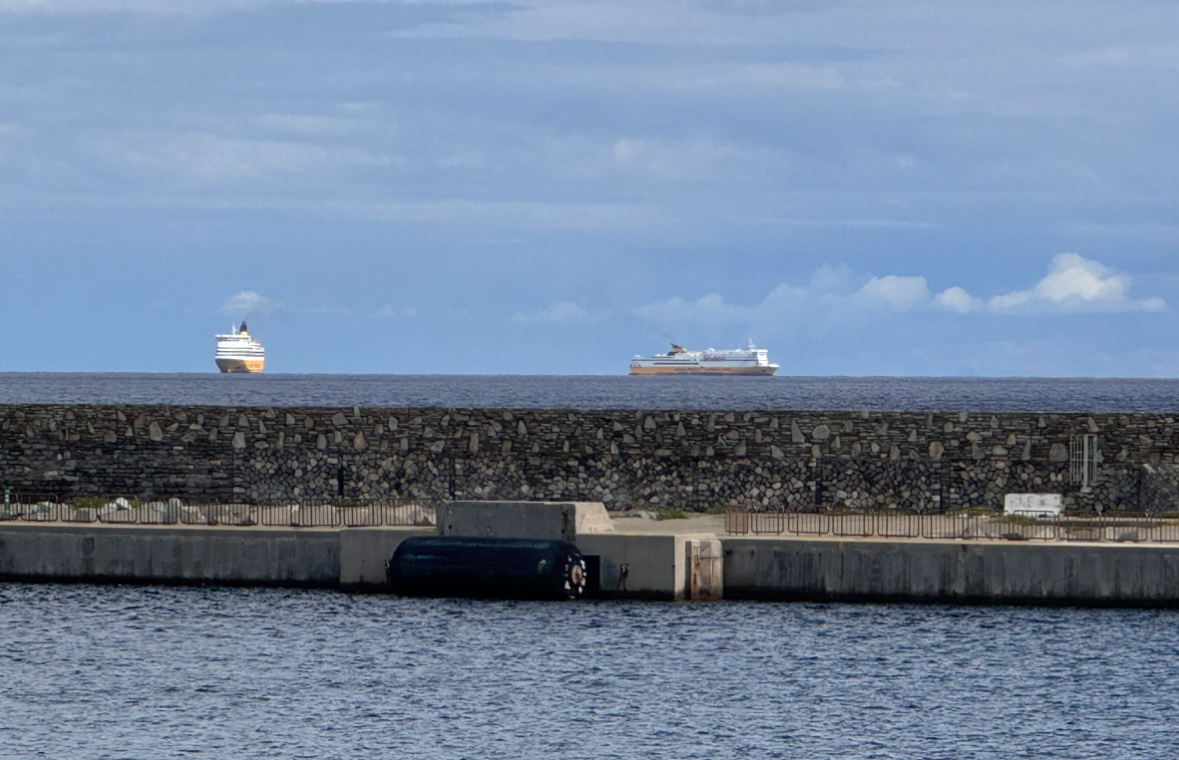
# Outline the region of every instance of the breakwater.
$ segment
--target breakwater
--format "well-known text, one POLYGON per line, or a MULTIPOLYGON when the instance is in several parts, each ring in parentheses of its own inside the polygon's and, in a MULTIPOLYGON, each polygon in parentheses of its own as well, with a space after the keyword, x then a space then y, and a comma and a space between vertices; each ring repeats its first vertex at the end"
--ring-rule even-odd
MULTIPOLYGON (((1179 607, 1179 547, 1161 545, 955 541, 951 540, 836 540, 828 538, 739 537, 684 533, 672 523, 664 533, 590 532, 573 536, 578 548, 593 561, 595 595, 647 599, 731 599, 1167 607, 1179 607), (691 551, 716 547, 702 558, 691 551), (623 566, 629 568, 624 581, 619 574, 623 566)), ((385 564, 405 537, 435 533, 429 528, 284 529, 223 527, 0 524, 0 581, 83 582, 311 587, 387 591, 385 564)))
POLYGON ((721 505, 797 511, 894 509, 912 511, 1001 508, 1006 493, 1062 493, 1068 509, 1081 512, 1173 510, 1179 483, 1174 460, 1179 450, 1175 417, 1167 414, 906 413, 880 412, 477 409, 413 408, 306 408, 131 405, 0 405, 0 484, 17 492, 180 499, 191 501, 368 500, 381 497, 456 499, 593 500, 612 508, 671 507, 698 511, 721 505))

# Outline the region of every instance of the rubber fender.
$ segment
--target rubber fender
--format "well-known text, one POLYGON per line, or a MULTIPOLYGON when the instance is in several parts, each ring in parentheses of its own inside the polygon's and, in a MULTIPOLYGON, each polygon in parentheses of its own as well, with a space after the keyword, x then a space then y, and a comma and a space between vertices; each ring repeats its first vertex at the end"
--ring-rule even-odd
POLYGON ((393 592, 405 596, 564 600, 581 598, 585 593, 587 577, 585 561, 576 546, 566 541, 501 538, 439 536, 418 536, 407 539, 400 544, 387 564, 388 581, 393 592))

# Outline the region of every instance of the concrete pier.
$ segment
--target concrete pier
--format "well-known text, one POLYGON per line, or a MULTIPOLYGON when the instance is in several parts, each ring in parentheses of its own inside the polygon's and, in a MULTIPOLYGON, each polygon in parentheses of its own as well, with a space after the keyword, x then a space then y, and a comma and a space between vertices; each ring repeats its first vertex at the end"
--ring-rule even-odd
POLYGON ((725 598, 792 600, 1106 606, 1179 606, 1179 547, 1150 545, 1055 544, 937 541, 725 538, 725 598))
POLYGON ((404 537, 433 532, 429 529, 401 528, 345 529, 204 528, 161 526, 54 525, 0 524, 0 580, 205 585, 229 585, 377 589, 385 584, 384 563, 404 537))
MULTIPOLYGON (((1179 546, 1168 545, 932 540, 731 537, 709 532, 709 519, 659 521, 613 520, 613 531, 601 527, 572 537, 584 555, 596 558, 602 596, 649 599, 732 599, 1168 607, 1179 606, 1179 546)), ((94 582, 318 587, 362 591, 385 590, 385 562, 407 536, 433 534, 432 528, 298 528, 75 525, 0 524, 0 581, 94 582)))

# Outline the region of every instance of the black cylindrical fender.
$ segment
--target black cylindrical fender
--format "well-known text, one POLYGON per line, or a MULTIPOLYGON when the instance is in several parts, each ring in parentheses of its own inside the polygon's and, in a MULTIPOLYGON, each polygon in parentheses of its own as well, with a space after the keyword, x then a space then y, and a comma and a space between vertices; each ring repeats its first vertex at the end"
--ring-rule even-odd
POLYGON ((578 599, 584 594, 586 583, 586 564, 578 549, 572 543, 555 540, 438 536, 419 536, 406 539, 400 544, 387 564, 389 585, 395 593, 407 596, 529 599, 578 599))

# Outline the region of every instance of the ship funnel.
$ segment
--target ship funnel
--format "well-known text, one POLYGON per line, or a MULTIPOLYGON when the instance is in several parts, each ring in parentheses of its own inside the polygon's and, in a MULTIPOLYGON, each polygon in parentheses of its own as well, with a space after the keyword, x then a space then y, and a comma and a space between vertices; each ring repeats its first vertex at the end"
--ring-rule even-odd
POLYGON ((244 334, 248 332, 247 328, 247 324, 245 320, 243 320, 240 327, 239 332, 240 333, 244 334))

